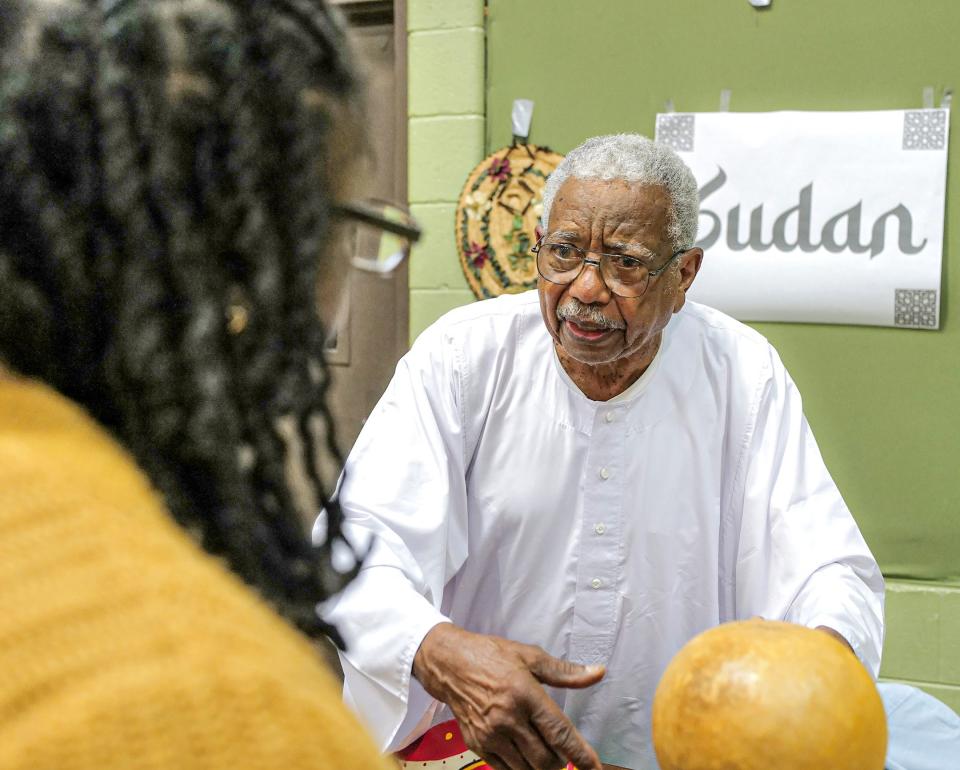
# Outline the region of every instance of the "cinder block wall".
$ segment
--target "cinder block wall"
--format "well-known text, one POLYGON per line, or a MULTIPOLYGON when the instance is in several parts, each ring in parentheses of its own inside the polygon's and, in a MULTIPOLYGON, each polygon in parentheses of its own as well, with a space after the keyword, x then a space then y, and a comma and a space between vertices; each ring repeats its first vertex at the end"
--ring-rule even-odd
POLYGON ((470 170, 483 158, 485 129, 485 41, 483 0, 408 0, 408 105, 409 119, 408 192, 412 212, 424 228, 425 236, 410 257, 410 341, 448 309, 474 301, 460 267, 454 239, 455 204, 470 170))
POLYGON ((886 636, 880 678, 913 684, 931 693, 960 713, 960 587, 931 583, 891 580, 887 582, 886 605, 886 636))

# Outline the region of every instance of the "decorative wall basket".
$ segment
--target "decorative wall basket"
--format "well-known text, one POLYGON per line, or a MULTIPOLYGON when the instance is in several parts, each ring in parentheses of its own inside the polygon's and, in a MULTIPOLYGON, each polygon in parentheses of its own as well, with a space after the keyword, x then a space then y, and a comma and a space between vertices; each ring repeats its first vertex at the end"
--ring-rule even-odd
POLYGON ((542 211, 542 192, 547 178, 564 157, 548 148, 529 144, 517 144, 497 151, 490 155, 471 172, 461 194, 456 211, 456 241, 462 268, 472 291, 480 299, 493 297, 505 293, 518 293, 535 287, 537 275, 535 256, 530 250, 537 240, 537 229, 542 211))

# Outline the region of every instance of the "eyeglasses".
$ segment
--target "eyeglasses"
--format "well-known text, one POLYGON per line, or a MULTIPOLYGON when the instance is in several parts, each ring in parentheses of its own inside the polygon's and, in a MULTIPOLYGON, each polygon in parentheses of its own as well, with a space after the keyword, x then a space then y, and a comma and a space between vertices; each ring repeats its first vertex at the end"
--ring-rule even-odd
POLYGON ((665 264, 653 271, 640 257, 623 254, 610 254, 588 251, 567 242, 549 240, 545 235, 530 250, 537 255, 537 266, 539 274, 547 281, 560 285, 570 284, 579 276, 588 264, 597 267, 605 283, 611 292, 618 296, 626 298, 639 298, 645 293, 649 285, 651 277, 655 278, 665 271, 678 256, 690 250, 685 248, 675 252, 665 264), (600 259, 590 259, 588 253, 593 253, 600 259))
MULTIPOLYGON (((351 264, 360 270, 386 277, 396 269, 409 255, 411 247, 421 237, 421 229, 408 210, 398 205, 376 200, 369 200, 337 204, 332 207, 334 215, 352 224, 350 228, 331 228, 332 254, 351 254, 351 264)), ((324 288, 318 288, 320 307, 326 307, 325 298, 336 312, 326 319, 327 336, 326 345, 331 349, 336 347, 337 334, 343 323, 347 309, 349 294, 338 282, 333 282, 336 293, 327 298, 322 297, 324 288)), ((226 310, 227 328, 232 335, 241 334, 247 327, 250 315, 250 304, 239 286, 233 286, 226 310)))
POLYGON ((412 245, 418 241, 421 235, 421 229, 408 210, 398 205, 378 200, 369 200, 344 203, 334 206, 334 213, 356 225, 356 232, 350 235, 355 238, 351 262, 353 266, 363 271, 385 275, 391 273, 408 257, 412 245))

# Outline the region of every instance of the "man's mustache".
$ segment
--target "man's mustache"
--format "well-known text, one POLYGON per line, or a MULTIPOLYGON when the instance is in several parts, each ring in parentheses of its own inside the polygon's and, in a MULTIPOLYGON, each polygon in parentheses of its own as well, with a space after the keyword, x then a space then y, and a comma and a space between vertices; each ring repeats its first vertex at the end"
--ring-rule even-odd
POLYGON ((625 329, 625 324, 620 321, 615 321, 605 317, 597 306, 585 304, 574 298, 570 298, 557 307, 556 314, 560 321, 569 320, 579 324, 588 324, 599 328, 610 329, 625 329))

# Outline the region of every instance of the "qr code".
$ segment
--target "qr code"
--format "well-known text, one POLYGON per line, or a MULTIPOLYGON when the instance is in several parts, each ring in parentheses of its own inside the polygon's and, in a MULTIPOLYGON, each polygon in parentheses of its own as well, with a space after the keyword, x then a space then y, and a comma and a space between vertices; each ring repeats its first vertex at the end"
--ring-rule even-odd
POLYGON ((656 141, 669 146, 678 151, 692 151, 694 147, 694 136, 695 132, 694 115, 690 114, 662 114, 657 117, 656 134, 656 141))
POLYGON ((904 116, 903 137, 902 149, 907 150, 940 150, 946 147, 946 110, 922 110, 920 111, 907 111, 904 116))
POLYGON ((895 294, 895 309, 894 322, 896 326, 915 328, 938 328, 937 307, 937 290, 896 289, 895 294))

